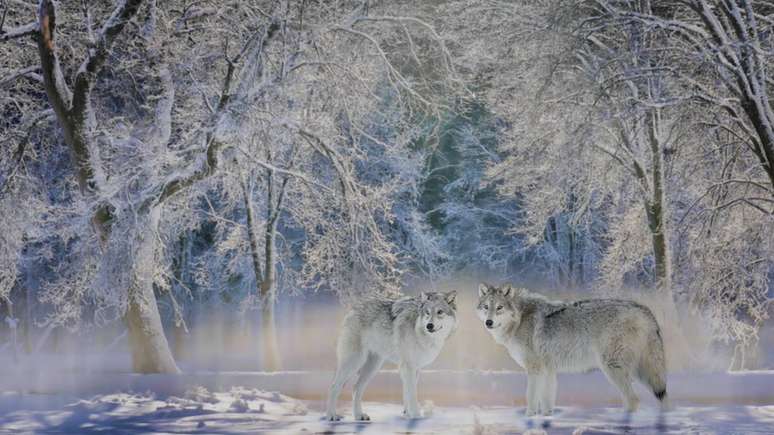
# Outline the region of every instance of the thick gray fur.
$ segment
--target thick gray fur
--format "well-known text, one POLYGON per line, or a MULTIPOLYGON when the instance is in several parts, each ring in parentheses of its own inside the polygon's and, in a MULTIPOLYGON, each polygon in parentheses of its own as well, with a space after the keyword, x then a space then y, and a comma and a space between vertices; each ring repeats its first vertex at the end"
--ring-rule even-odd
POLYGON ((555 406, 558 372, 581 372, 599 368, 609 381, 619 389, 624 399, 627 411, 635 411, 640 401, 632 388, 633 379, 639 380, 651 390, 663 407, 667 408, 666 383, 666 362, 661 331, 655 317, 647 307, 632 301, 616 299, 592 299, 573 302, 552 301, 538 294, 507 285, 498 287, 480 283, 477 314, 497 343, 502 344, 517 363, 526 370, 528 377, 526 415, 552 414, 555 406))
POLYGON ((363 413, 361 404, 363 393, 368 383, 386 360, 397 364, 403 384, 403 401, 405 415, 410 418, 421 418, 417 395, 417 380, 419 370, 435 360, 449 335, 456 329, 456 292, 441 293, 427 292, 414 297, 376 298, 367 298, 355 304, 344 319, 337 345, 337 370, 329 392, 326 408, 326 418, 332 421, 340 420, 341 416, 336 414, 336 403, 344 384, 357 375, 353 393, 353 415, 356 420, 370 420, 369 416, 363 413))

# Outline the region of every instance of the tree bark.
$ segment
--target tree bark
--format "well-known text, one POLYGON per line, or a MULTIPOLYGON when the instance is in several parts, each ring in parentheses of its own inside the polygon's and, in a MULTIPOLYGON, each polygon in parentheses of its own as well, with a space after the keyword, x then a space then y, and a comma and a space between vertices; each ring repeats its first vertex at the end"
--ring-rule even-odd
POLYGON ((276 219, 267 224, 265 239, 265 257, 264 278, 260 285, 261 307, 261 316, 263 352, 263 365, 265 370, 274 371, 281 369, 281 361, 276 331, 275 316, 276 294, 275 244, 276 232, 276 219))
MULTIPOLYGON (((713 8, 710 4, 702 1, 694 4, 693 8, 699 16, 704 27, 713 40, 715 52, 724 67, 731 73, 722 79, 729 91, 738 98, 743 111, 753 126, 756 137, 751 138, 752 148, 771 184, 774 188, 774 114, 768 94, 769 85, 765 73, 766 59, 762 58, 764 52, 761 41, 762 30, 759 26, 752 4, 746 0, 743 7, 731 1, 724 7, 713 8)), ((738 119, 743 124, 744 120, 738 119)))
POLYGON ((132 352, 132 370, 139 373, 179 373, 180 371, 175 362, 164 332, 153 287, 155 263, 156 237, 160 216, 160 207, 155 207, 148 213, 146 226, 137 235, 137 247, 128 297, 128 305, 125 319, 127 324, 129 341, 132 352))
POLYGON ((25 308, 24 306, 25 316, 23 324, 23 336, 24 350, 26 354, 32 354, 32 347, 31 336, 33 321, 32 321, 34 297, 30 286, 25 283, 24 287, 25 295, 25 308))
MULTIPOLYGON (((130 19, 136 15, 142 0, 131 0, 119 2, 110 18, 104 24, 97 39, 95 47, 89 51, 74 79, 74 91, 69 90, 56 51, 56 4, 50 0, 41 0, 38 12, 38 50, 46 92, 61 127, 78 171, 78 181, 82 194, 92 195, 98 192, 100 187, 95 179, 98 166, 93 160, 90 138, 94 117, 90 102, 93 86, 112 45, 130 19)), ((132 266, 132 280, 128 290, 126 318, 134 371, 144 373, 179 373, 171 353, 163 329, 153 288, 153 263, 160 208, 154 207, 140 218, 148 219, 147 226, 138 236, 137 262, 132 266)), ((110 233, 111 212, 107 206, 99 206, 92 219, 95 229, 103 243, 107 243, 110 233)))
POLYGON ((648 139, 652 163, 651 175, 652 179, 652 190, 651 197, 646 205, 646 213, 652 240, 655 268, 655 286, 657 290, 671 294, 671 285, 670 260, 665 212, 667 204, 665 205, 663 148, 659 134, 660 110, 652 109, 646 116, 648 139))
MULTIPOLYGON (((258 221, 252 201, 252 193, 247 181, 243 179, 242 183, 243 195, 247 216, 248 237, 251 251, 251 255, 261 308, 261 324, 260 337, 262 368, 268 371, 274 371, 281 368, 281 361, 276 334, 275 313, 275 273, 274 241, 276 229, 276 219, 273 223, 270 218, 265 231, 264 237, 265 245, 263 263, 260 255, 258 221)), ((269 194, 269 205, 272 201, 271 194, 269 194)), ((268 215, 271 217, 271 206, 268 215)))
MULTIPOLYGON (((174 359, 179 360, 184 354, 187 341, 189 337, 189 332, 186 326, 185 320, 186 314, 182 307, 178 307, 175 301, 174 294, 170 292, 170 297, 176 310, 181 310, 176 315, 173 330, 174 334, 173 351, 174 359), (181 318, 176 317, 179 315, 181 318)), ((174 272, 177 283, 169 291, 174 292, 177 286, 183 286, 183 282, 187 282, 187 277, 185 271, 185 267, 189 260, 188 256, 189 252, 190 235, 186 234, 181 242, 181 249, 176 263, 174 272)))
POLYGON ((185 345, 188 338, 188 333, 182 325, 183 324, 175 323, 173 331, 174 331, 174 340, 173 355, 175 360, 179 360, 183 357, 185 350, 186 346, 185 345))
POLYGON ((265 371, 276 371, 282 368, 282 366, 277 336, 275 318, 275 300, 272 289, 271 294, 262 300, 261 319, 262 366, 265 371))
POLYGON ((665 233, 663 212, 660 205, 651 204, 648 216, 654 255, 654 264, 655 286, 658 291, 668 291, 671 287, 671 283, 668 264, 669 260, 667 241, 665 233))

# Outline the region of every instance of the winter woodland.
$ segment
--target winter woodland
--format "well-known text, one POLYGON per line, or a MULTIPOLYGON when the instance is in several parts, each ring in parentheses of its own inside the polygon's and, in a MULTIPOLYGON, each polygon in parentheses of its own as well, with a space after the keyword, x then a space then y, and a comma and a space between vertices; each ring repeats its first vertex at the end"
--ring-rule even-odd
POLYGON ((564 295, 633 297, 654 302, 677 336, 692 336, 698 325, 705 347, 726 349, 724 367, 733 370, 761 368, 767 362, 759 339, 772 311, 774 269, 774 4, 761 0, 477 0, 388 1, 248 0, 0 0, 0 319, 0 356, 9 362, 64 351, 60 343, 74 336, 96 353, 123 349, 134 373, 178 373, 192 334, 209 328, 208 313, 229 313, 233 333, 257 342, 259 360, 253 370, 281 370, 285 364, 277 334, 278 304, 328 297, 344 305, 365 295, 451 286, 473 295, 476 281, 506 282, 564 295), (106 330, 111 338, 89 341, 106 330))

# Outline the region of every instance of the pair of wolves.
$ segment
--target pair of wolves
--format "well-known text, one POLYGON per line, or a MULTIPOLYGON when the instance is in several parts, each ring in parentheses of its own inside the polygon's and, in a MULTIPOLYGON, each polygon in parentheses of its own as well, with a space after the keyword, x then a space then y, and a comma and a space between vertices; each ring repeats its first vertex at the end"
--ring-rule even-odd
MULTIPOLYGON (((632 387, 633 378, 649 387, 657 399, 666 407, 666 364, 663 342, 657 321, 648 308, 632 301, 613 299, 594 299, 571 302, 551 301, 541 295, 507 285, 498 287, 480 283, 477 315, 496 342, 506 347, 510 355, 527 373, 527 415, 551 415, 554 411, 558 372, 581 372, 599 368, 621 392, 628 412, 636 410, 639 400, 632 387)), ((338 365, 328 397, 326 418, 334 422, 342 418, 336 414, 336 402, 344 384, 357 374, 353 395, 353 412, 355 420, 370 420, 369 416, 363 413, 361 401, 366 386, 385 361, 397 363, 402 381, 404 412, 408 418, 421 418, 417 397, 417 378, 419 370, 434 361, 446 340, 457 327, 456 292, 443 293, 429 292, 418 296, 393 299, 371 298, 357 303, 345 318, 337 349, 338 365)))

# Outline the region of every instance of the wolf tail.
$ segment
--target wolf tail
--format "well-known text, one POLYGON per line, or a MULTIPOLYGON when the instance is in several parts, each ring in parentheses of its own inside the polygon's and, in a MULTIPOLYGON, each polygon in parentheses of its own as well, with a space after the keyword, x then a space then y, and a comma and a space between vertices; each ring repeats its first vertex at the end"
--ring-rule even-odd
POLYGON ((638 378, 649 387, 655 396, 661 403, 661 407, 665 410, 669 408, 666 385, 666 361, 663 341, 660 329, 656 323, 654 330, 649 334, 646 346, 642 355, 637 371, 638 378))

